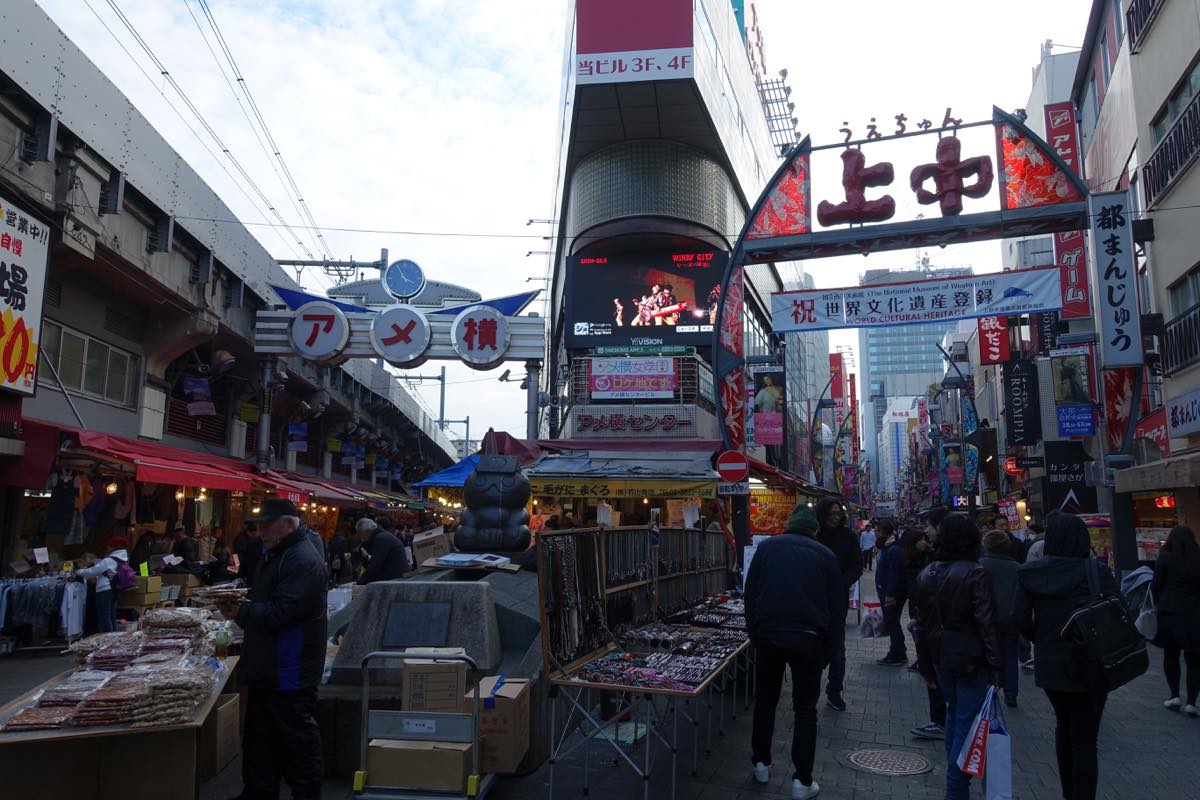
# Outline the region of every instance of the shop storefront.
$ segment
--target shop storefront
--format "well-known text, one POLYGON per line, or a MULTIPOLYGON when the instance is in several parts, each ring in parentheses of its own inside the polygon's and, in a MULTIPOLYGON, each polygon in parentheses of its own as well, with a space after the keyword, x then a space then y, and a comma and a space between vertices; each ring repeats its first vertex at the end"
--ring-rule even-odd
POLYGON ((668 527, 699 528, 727 519, 728 509, 717 509, 716 476, 710 465, 711 455, 705 452, 677 452, 659 455, 647 453, 577 452, 545 456, 526 470, 531 483, 533 528, 550 525, 562 528, 597 526, 613 527, 657 523, 668 527))
POLYGON ((1116 472, 1115 488, 1117 492, 1133 494, 1138 557, 1138 561, 1154 561, 1171 528, 1177 525, 1196 525, 1200 518, 1200 453, 1186 453, 1116 472))

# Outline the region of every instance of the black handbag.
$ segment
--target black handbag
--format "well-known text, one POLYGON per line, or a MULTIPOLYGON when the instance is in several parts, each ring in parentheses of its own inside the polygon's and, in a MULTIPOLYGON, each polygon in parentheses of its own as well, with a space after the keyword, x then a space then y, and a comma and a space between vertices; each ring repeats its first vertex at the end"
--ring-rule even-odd
POLYGON ((1074 611, 1060 631, 1060 636, 1073 643, 1083 659, 1091 668, 1087 688, 1095 691, 1108 692, 1121 686, 1146 672, 1150 664, 1145 639, 1135 626, 1134 621, 1121 598, 1103 593, 1100 586, 1098 569, 1095 558, 1088 556, 1086 566, 1090 597, 1086 602, 1074 611))

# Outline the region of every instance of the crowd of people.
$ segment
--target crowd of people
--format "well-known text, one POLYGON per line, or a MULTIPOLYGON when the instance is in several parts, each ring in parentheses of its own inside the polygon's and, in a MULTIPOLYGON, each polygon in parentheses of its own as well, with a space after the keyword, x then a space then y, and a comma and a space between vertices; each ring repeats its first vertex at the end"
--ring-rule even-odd
POLYGON ((877 665, 906 666, 922 679, 928 694, 929 719, 911 729, 914 737, 944 740, 946 759, 945 798, 967 800, 971 778, 956 765, 965 740, 991 686, 1009 707, 1017 707, 1022 669, 1033 672, 1033 683, 1046 694, 1055 715, 1054 741, 1062 793, 1067 800, 1092 800, 1098 781, 1097 740, 1109 690, 1100 666, 1063 633, 1076 613, 1098 597, 1116 598, 1130 621, 1145 607, 1155 609, 1157 623, 1151 641, 1163 648, 1163 668, 1169 692, 1164 708, 1200 717, 1200 544, 1190 528, 1173 529, 1153 569, 1144 600, 1128 605, 1110 568, 1097 563, 1087 525, 1077 515, 1052 511, 1044 523, 1013 528, 1002 514, 979 513, 974 518, 936 506, 920 518, 876 521, 855 534, 846 526, 846 510, 831 498, 812 509, 805 503, 793 512, 785 534, 760 543, 745 583, 746 620, 758 653, 752 751, 754 779, 769 783, 774 720, 784 669, 791 668, 794 712, 792 797, 801 800, 818 796, 819 786, 813 775, 820 682, 827 669, 826 700, 831 708, 844 711, 845 633, 849 591, 864 572, 872 570, 889 647, 877 665), (911 636, 916 658, 910 665, 906 640, 911 636))

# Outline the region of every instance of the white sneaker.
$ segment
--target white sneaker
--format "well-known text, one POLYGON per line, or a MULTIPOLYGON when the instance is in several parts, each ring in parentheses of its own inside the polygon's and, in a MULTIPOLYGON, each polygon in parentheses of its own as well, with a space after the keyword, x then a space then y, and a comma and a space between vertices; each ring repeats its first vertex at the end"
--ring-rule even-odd
POLYGON ((770 775, 769 773, 770 767, 760 762, 754 764, 754 780, 760 784, 768 784, 770 780, 770 775))
POLYGON ((1196 706, 1191 704, 1183 705, 1183 712, 1188 715, 1192 717, 1200 716, 1200 710, 1196 706))
POLYGON ((1164 707, 1169 710, 1179 710, 1181 706, 1180 698, 1177 696, 1169 699, 1163 702, 1164 707))
POLYGON ((819 783, 814 779, 811 785, 806 786, 798 779, 793 779, 791 795, 792 800, 810 800, 817 797, 820 791, 819 783))

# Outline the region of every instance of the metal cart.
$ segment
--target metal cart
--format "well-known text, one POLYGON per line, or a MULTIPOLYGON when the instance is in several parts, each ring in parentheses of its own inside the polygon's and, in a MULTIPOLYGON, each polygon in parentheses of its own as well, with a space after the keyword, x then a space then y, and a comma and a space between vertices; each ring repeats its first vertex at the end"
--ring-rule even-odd
POLYGON ((360 737, 360 765, 354 776, 353 788, 355 800, 483 800, 494 786, 495 775, 479 775, 480 746, 479 715, 481 704, 478 669, 475 662, 467 655, 437 655, 438 660, 466 662, 474 688, 474 709, 472 714, 441 712, 413 712, 370 709, 369 665, 373 662, 391 661, 416 658, 421 656, 394 651, 376 651, 366 655, 362 662, 362 701, 360 737), (414 789, 371 784, 366 768, 369 742, 373 739, 408 740, 443 742, 472 742, 472 766, 465 793, 414 789))

